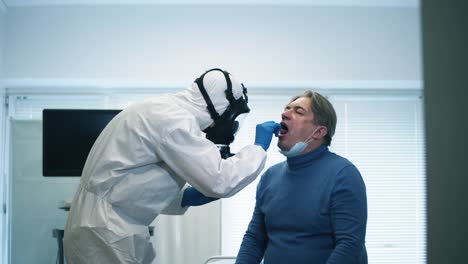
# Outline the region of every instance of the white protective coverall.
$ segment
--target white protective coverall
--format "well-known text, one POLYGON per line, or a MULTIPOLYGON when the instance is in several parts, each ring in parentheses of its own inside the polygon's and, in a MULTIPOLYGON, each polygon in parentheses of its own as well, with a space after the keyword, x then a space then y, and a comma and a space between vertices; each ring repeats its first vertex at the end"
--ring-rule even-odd
MULTIPOLYGON (((206 196, 218 198, 229 197, 241 190, 256 178, 264 167, 267 153, 258 145, 249 145, 243 148, 231 158, 221 159, 217 146, 207 139, 202 131, 213 122, 206 108, 206 104, 195 82, 191 87, 181 92, 153 97, 129 106, 112 119, 97 139, 90 152, 83 170, 80 185, 73 199, 64 234, 64 250, 68 264, 150 263, 156 257, 150 238, 148 227, 159 214, 184 214, 187 208, 179 206, 187 182, 206 196)), ((221 71, 212 71, 204 76, 204 85, 217 112, 222 114, 229 104, 225 96, 226 80, 221 71)), ((242 86, 231 75, 233 94, 236 99, 242 95, 242 86)))

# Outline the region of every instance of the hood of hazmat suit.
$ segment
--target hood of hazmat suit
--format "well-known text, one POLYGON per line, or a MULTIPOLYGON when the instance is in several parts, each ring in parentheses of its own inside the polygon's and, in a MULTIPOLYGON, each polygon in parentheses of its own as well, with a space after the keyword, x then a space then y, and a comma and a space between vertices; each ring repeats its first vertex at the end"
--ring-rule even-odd
MULTIPOLYGON (((233 156, 227 159, 222 159, 216 145, 208 139, 203 131, 212 124, 213 120, 207 109, 207 105, 195 82, 188 89, 172 94, 164 94, 135 103, 126 108, 113 118, 100 134, 89 153, 81 178, 80 185, 73 199, 66 224, 64 236, 64 245, 65 255, 69 264, 86 263, 150 263, 155 257, 154 248, 150 241, 148 227, 159 214, 182 214, 188 209, 180 206, 183 192, 188 183, 207 196, 217 198, 230 197, 252 182, 260 173, 265 165, 266 153, 260 146, 252 145, 246 146, 233 156)), ((203 84, 217 112, 222 113, 230 106, 225 94, 227 84, 226 79, 222 71, 215 70, 205 74, 203 84)), ((231 75, 233 96, 237 99, 243 95, 242 85, 231 75)))

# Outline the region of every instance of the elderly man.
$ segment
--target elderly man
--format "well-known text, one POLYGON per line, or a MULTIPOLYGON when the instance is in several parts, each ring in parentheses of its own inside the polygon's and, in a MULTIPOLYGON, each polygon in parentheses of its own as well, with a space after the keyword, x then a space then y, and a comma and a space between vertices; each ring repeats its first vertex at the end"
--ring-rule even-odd
POLYGON ((287 160, 270 167, 262 176, 257 188, 255 209, 242 243, 236 260, 236 264, 248 264, 259 263, 264 259, 265 263, 272 264, 294 263, 299 264, 333 264, 367 263, 365 240, 367 216, 367 204, 365 184, 358 170, 349 160, 329 151, 328 147, 331 143, 335 130, 337 119, 333 105, 324 97, 317 92, 307 91, 289 101, 282 114, 278 145, 280 152, 286 156, 287 160))

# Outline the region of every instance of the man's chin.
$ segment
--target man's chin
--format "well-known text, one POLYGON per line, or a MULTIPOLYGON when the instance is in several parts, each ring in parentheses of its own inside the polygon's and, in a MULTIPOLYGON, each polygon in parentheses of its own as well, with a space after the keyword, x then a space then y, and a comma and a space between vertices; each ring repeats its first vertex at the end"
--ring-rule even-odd
POLYGON ((285 151, 287 151, 287 148, 281 144, 279 143, 278 142, 277 146, 280 150, 285 151))

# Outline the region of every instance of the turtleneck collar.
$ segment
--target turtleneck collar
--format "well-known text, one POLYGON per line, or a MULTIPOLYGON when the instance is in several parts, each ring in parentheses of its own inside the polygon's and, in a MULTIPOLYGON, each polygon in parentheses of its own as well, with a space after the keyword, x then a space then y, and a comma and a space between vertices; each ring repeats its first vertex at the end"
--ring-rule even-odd
POLYGON ((287 158, 287 163, 289 168, 295 170, 293 169, 298 169, 308 165, 308 164, 314 160, 316 160, 323 156, 325 154, 329 152, 328 148, 329 147, 325 145, 321 145, 316 149, 304 154, 293 157, 291 157, 287 158))

